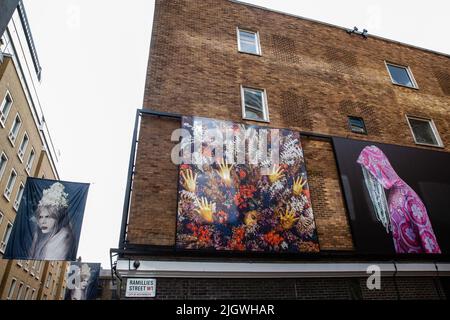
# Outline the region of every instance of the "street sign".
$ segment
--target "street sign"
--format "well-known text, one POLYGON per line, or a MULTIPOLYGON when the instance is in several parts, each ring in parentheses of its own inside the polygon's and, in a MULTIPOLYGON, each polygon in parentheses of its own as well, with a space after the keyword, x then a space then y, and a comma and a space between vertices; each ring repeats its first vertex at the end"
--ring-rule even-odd
POLYGON ((140 278, 128 278, 127 281, 126 292, 125 297, 156 297, 156 279, 140 278))

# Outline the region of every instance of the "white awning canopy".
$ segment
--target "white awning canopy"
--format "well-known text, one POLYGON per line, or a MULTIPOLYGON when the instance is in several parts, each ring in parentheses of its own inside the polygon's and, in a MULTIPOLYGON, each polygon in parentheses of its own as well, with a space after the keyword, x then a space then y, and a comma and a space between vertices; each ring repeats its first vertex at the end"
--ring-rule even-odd
POLYGON ((373 273, 368 271, 370 266, 378 266, 382 276, 450 276, 450 263, 396 263, 392 262, 354 263, 279 263, 239 262, 167 261, 156 261, 140 260, 138 264, 134 264, 135 260, 127 260, 119 259, 117 262, 117 272, 120 277, 151 277, 158 278, 162 277, 181 278, 288 278, 341 277, 363 277, 373 273), (136 269, 135 265, 140 265, 136 269))

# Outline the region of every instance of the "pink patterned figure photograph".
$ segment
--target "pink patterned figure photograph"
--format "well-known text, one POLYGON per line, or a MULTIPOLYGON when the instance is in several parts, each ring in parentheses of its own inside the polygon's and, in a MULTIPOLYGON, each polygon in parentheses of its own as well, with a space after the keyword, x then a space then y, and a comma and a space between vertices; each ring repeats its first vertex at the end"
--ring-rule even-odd
POLYGON ((377 147, 372 145, 364 148, 359 155, 357 162, 362 167, 365 183, 373 205, 377 220, 383 225, 387 232, 392 234, 395 250, 398 253, 442 253, 432 227, 425 205, 415 191, 404 181, 397 174, 384 153, 377 147))

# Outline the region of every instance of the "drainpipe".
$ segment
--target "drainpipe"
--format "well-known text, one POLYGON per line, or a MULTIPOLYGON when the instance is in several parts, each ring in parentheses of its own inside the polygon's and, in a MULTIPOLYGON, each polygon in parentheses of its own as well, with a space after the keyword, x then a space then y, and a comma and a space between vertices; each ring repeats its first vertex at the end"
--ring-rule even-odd
POLYGON ((396 278, 398 273, 398 269, 395 261, 392 261, 393 265, 394 265, 395 271, 393 277, 394 285, 396 292, 397 296, 397 300, 400 300, 400 295, 397 282, 396 278))

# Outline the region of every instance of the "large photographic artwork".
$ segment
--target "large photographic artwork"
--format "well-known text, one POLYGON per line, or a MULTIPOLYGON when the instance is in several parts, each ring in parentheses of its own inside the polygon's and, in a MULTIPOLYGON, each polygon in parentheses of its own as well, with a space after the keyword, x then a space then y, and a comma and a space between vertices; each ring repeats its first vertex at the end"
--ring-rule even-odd
POLYGON ((101 267, 100 263, 71 262, 69 269, 66 276, 66 281, 67 285, 65 295, 65 300, 94 300, 97 298, 98 290, 98 284, 100 271, 101 267))
POLYGON ((28 177, 23 195, 13 229, 3 259, 51 260, 63 260, 68 261, 75 260, 77 251, 89 184, 33 178, 28 177))
POLYGON ((397 254, 439 254, 448 252, 449 239, 446 235, 450 232, 450 217, 447 211, 450 206, 450 171, 447 167, 450 162, 450 154, 435 151, 339 138, 333 139, 350 217, 352 229, 357 250, 362 253, 397 254))
POLYGON ((299 133, 291 130, 268 128, 195 117, 183 117, 182 127, 186 133, 180 147, 190 156, 184 159, 179 170, 179 184, 177 226, 177 247, 182 249, 269 252, 319 252, 319 243, 310 198, 308 180, 299 133), (218 152, 220 142, 225 146, 218 152), (204 134, 212 130, 214 134, 204 134))

